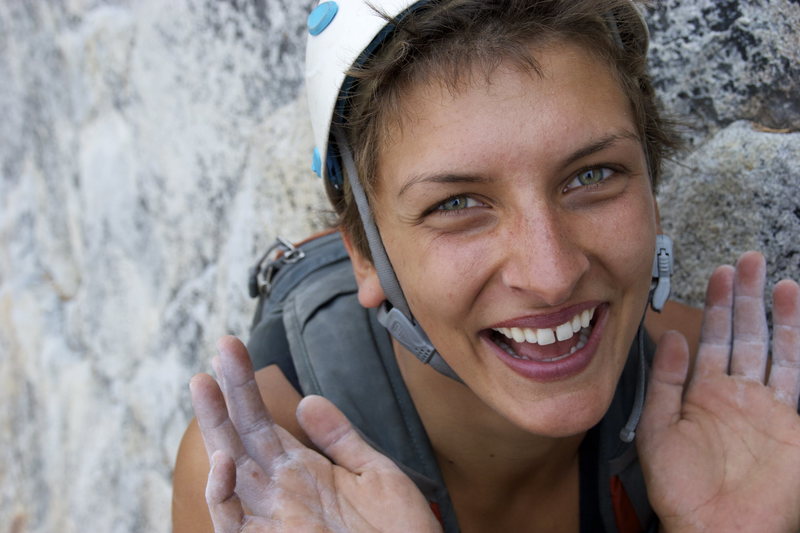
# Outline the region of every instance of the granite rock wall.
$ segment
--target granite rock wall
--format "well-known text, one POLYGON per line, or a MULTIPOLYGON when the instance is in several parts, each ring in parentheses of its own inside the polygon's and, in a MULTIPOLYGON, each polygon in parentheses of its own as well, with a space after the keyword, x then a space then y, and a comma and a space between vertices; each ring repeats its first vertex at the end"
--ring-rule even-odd
MULTIPOLYGON (((246 294, 247 268, 276 233, 296 240, 322 225, 325 204, 319 183, 308 170, 311 136, 305 118, 302 79, 303 24, 311 0, 147 0, 30 2, 10 0, 0 5, 0 405, 0 532, 168 532, 172 462, 190 413, 186 382, 193 373, 207 369, 215 338, 228 332, 246 336, 253 304, 246 294)), ((796 1, 664 0, 647 11, 653 37, 651 58, 657 88, 667 107, 684 119, 689 150, 670 164, 659 194, 664 228, 676 238, 678 261, 676 297, 695 303, 701 301, 703 280, 717 263, 731 261, 743 250, 756 247, 769 253, 771 280, 800 275, 800 132, 800 4, 796 1)))
POLYGON ((656 89, 665 107, 681 123, 688 149, 669 163, 658 195, 664 229, 676 239, 676 297, 692 303, 702 303, 705 281, 716 264, 734 261, 742 251, 760 249, 767 254, 771 285, 782 277, 797 277, 800 272, 800 199, 796 193, 800 180, 800 35, 800 3, 796 0, 665 0, 652 3, 647 18, 652 34, 650 64, 656 89))

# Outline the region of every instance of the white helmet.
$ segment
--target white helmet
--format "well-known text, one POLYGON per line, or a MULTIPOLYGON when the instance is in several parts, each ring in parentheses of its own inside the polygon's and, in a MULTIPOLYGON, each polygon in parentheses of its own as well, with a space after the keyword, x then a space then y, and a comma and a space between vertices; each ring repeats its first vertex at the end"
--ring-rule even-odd
MULTIPOLYGON (((308 36, 305 65, 305 77, 308 103, 315 144, 312 159, 312 170, 323 179, 336 181, 340 178, 330 176, 328 163, 331 125, 334 111, 348 70, 355 66, 365 51, 375 49, 385 36, 381 34, 388 22, 378 12, 398 19, 405 12, 426 4, 429 0, 322 0, 310 13, 307 20, 308 36)), ((638 45, 647 47, 649 36, 646 23, 633 0, 631 4, 639 15, 644 42, 638 45)), ((616 32, 616 22, 610 15, 607 22, 616 32)))
MULTIPOLYGON (((441 373, 458 380, 456 375, 439 355, 412 315, 382 243, 363 189, 358 179, 352 157, 343 132, 334 125, 334 116, 342 90, 346 88, 346 73, 378 47, 388 34, 386 16, 399 20, 405 13, 427 4, 431 0, 323 0, 313 10, 306 20, 309 34, 306 52, 306 90, 315 143, 313 154, 312 169, 337 189, 341 189, 343 179, 347 179, 357 205, 377 273, 388 301, 378 310, 378 319, 400 343, 425 363, 429 364, 441 373)), ((611 13, 606 17, 608 26, 621 47, 632 43, 645 54, 648 40, 647 27, 633 0, 628 3, 639 15, 636 29, 622 37, 615 18, 611 13), (631 43, 624 42, 633 36, 631 43)))
POLYGON ((306 82, 309 107, 316 146, 313 153, 312 169, 336 188, 341 188, 343 167, 359 210, 376 270, 388 301, 378 310, 378 319, 400 343, 423 362, 429 364, 441 373, 458 380, 456 375, 439 355, 422 329, 414 320, 383 246, 363 189, 358 179, 350 151, 342 132, 332 130, 334 113, 348 70, 367 52, 380 44, 387 21, 376 10, 392 17, 401 16, 406 10, 428 2, 415 0, 338 0, 321 2, 310 14, 307 21, 309 36, 306 53, 306 82), (337 146, 335 157, 331 148, 331 137, 335 137, 337 146))
POLYGON ((375 9, 394 17, 402 13, 416 3, 426 3, 415 0, 384 0, 368 2, 364 0, 337 0, 333 1, 323 1, 309 14, 307 22, 309 35, 306 51, 306 82, 308 102, 315 142, 312 168, 320 177, 330 180, 327 161, 330 130, 334 110, 348 70, 354 65, 365 50, 369 49, 386 25, 386 20, 377 13, 375 9))

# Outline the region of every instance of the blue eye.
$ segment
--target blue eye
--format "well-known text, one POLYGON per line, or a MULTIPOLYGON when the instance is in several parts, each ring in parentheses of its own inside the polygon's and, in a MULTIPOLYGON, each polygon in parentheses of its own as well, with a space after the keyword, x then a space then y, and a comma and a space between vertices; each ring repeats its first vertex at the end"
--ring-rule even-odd
POLYGON ((446 200, 437 206, 436 210, 441 211, 457 211, 480 205, 480 203, 470 197, 461 195, 452 197, 446 200))
POLYGON ((578 187, 596 185, 604 181, 614 174, 615 170, 605 167, 598 167, 594 168, 591 168, 580 171, 565 188, 566 191, 578 187))

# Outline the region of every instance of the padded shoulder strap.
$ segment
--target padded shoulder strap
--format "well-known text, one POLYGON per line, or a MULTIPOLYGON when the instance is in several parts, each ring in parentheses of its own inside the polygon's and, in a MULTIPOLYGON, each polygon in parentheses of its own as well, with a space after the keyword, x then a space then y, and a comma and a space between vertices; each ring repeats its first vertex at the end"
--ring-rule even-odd
MULTIPOLYGON (((289 382, 297 386, 297 379, 283 322, 283 307, 285 298, 293 291, 301 286, 306 277, 317 272, 340 268, 349 269, 349 259, 338 232, 330 232, 313 238, 298 246, 301 253, 294 254, 294 259, 287 261, 287 255, 273 254, 267 253, 251 270, 249 284, 259 298, 247 345, 254 368, 258 370, 272 364, 278 364, 289 382)), ((282 242, 279 238, 269 251, 273 250, 282 242)))
MULTIPOLYGON (((319 394, 329 399, 341 410, 368 441, 398 464, 415 482, 427 497, 438 504, 448 533, 458 531, 454 513, 426 433, 399 372, 388 332, 378 323, 375 311, 362 308, 357 300, 357 288, 349 260, 330 264, 306 275, 301 283, 286 294, 282 307, 282 319, 292 359, 303 394, 319 394)), ((307 252, 305 260, 313 255, 307 252)))

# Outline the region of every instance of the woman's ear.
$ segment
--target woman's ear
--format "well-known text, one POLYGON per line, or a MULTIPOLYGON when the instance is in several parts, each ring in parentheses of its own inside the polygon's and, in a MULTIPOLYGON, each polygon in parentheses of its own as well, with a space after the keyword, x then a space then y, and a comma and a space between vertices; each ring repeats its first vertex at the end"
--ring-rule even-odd
POLYGON ((350 237, 345 231, 341 231, 343 242, 347 252, 350 257, 355 277, 358 287, 358 299, 360 304, 366 308, 373 308, 377 307, 386 300, 384 292, 379 280, 375 267, 371 260, 363 256, 353 245, 350 237))

